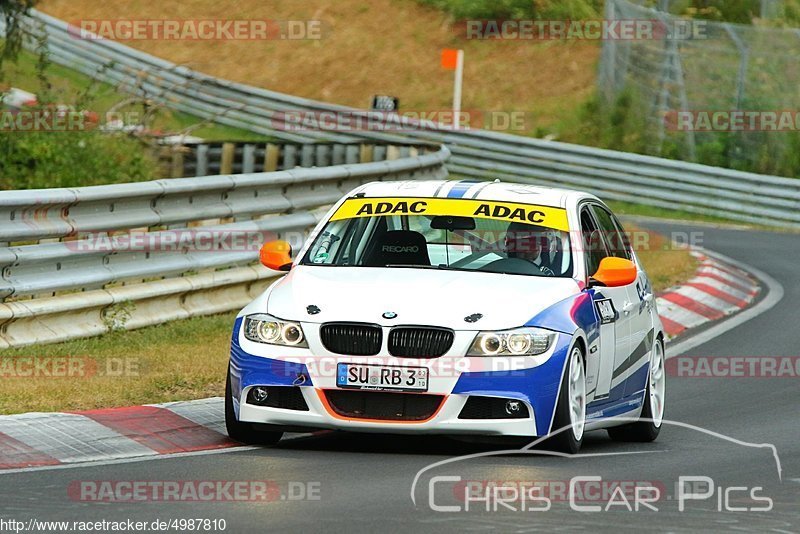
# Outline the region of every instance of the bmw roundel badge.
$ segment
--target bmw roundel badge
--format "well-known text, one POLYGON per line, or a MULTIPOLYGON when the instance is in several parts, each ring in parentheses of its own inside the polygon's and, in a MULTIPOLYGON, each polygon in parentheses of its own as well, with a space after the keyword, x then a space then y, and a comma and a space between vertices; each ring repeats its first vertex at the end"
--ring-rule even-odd
POLYGON ((388 319, 393 319, 397 317, 397 314, 394 312, 390 312, 388 311, 382 314, 382 316, 383 318, 388 319))

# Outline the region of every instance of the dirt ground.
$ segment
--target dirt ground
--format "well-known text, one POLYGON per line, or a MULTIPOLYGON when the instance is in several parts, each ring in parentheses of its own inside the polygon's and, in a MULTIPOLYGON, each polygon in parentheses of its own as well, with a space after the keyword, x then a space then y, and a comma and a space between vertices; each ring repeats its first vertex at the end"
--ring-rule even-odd
POLYGON ((367 107, 373 94, 388 94, 400 97, 401 109, 414 111, 447 110, 451 106, 453 73, 440 68, 440 51, 445 48, 463 48, 465 52, 464 82, 462 110, 524 112, 527 132, 554 133, 576 126, 577 109, 593 93, 600 47, 598 42, 499 41, 467 40, 463 25, 457 25, 443 13, 417 4, 412 0, 243 0, 221 2, 217 0, 185 0, 169 2, 146 0, 42 0, 37 8, 69 22, 85 20, 189 20, 224 19, 321 20, 320 40, 129 40, 126 44, 212 75, 301 96, 359 107, 367 107))

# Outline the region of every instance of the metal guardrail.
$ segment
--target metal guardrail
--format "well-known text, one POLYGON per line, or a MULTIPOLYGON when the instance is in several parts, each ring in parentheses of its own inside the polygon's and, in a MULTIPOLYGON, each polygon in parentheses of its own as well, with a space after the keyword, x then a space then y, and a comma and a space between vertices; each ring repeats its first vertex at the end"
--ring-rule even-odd
POLYGON ((34 11, 31 32, 42 26, 48 37, 52 59, 112 84, 121 85, 167 103, 170 107, 225 124, 285 140, 302 143, 324 140, 340 142, 359 140, 398 142, 408 138, 447 144, 452 153, 448 167, 452 173, 479 178, 500 178, 523 182, 589 189, 605 198, 728 218, 745 222, 800 228, 800 179, 768 176, 665 159, 536 139, 482 130, 453 130, 428 122, 416 122, 396 116, 388 117, 275 92, 238 83, 217 79, 155 57, 113 41, 80 39, 78 30, 50 16, 34 11), (335 131, 302 130, 286 131, 282 113, 296 111, 342 113, 345 118, 335 131), (384 121, 390 129, 402 124, 402 131, 348 131, 343 122, 352 118, 354 114, 372 117, 373 123, 384 121))
MULTIPOLYGON (((149 182, 70 188, 16 191, 0 191, 0 241, 8 244, 0 250, 0 347, 66 339, 100 333, 119 327, 131 328, 199 314, 224 311, 242 306, 264 289, 266 280, 277 275, 256 263, 261 242, 267 238, 286 239, 298 247, 328 207, 357 185, 378 180, 442 179, 448 174, 443 164, 449 155, 447 148, 422 145, 329 145, 314 146, 303 161, 310 166, 281 171, 156 180, 149 182), (321 167, 315 165, 350 160, 376 160, 321 167)), ((293 146, 270 145, 279 153, 292 153, 293 146)))
POLYGON ((261 143, 250 141, 204 141, 176 145, 172 144, 158 147, 157 153, 162 171, 162 176, 171 178, 225 174, 238 174, 292 169, 296 167, 320 167, 400 158, 418 154, 418 145, 403 145, 322 143, 306 144, 284 142, 276 143, 261 143))

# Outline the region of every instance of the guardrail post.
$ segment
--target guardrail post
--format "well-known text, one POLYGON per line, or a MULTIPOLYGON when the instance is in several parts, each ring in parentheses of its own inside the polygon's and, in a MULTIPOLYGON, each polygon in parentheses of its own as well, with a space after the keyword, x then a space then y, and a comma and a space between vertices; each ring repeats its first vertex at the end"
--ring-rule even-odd
POLYGON ((207 144, 199 144, 196 148, 196 169, 195 176, 204 176, 208 175, 208 148, 209 148, 207 144))
POLYGON ((157 173, 160 178, 167 178, 170 176, 171 166, 171 154, 168 146, 156 146, 153 150, 153 154, 157 161, 157 165, 158 169, 157 173))
POLYGON ((278 170, 278 165, 280 154, 280 146, 273 144, 267 144, 265 148, 264 169, 265 172, 269 172, 278 170))
POLYGON ((315 157, 315 149, 314 145, 304 144, 306 145, 302 145, 301 152, 301 166, 305 168, 316 166, 315 157))
POLYGON ((246 144, 243 146, 242 169, 242 173, 253 173, 255 169, 255 145, 251 144, 246 144))
POLYGON ((356 145, 346 145, 345 160, 346 164, 354 164, 360 162, 360 146, 356 145))
POLYGON ((346 163, 346 146, 341 144, 333 144, 331 153, 332 151, 331 165, 341 165, 346 163))
POLYGON ((232 174, 233 170, 233 164, 235 152, 235 143, 223 143, 222 148, 221 160, 220 169, 220 174, 232 174))
POLYGON ((325 167, 331 165, 331 146, 326 144, 316 145, 316 167, 325 167))
POLYGON ((374 162, 373 155, 373 146, 371 145, 362 144, 360 147, 360 162, 363 163, 374 162))
POLYGON ((171 158, 170 173, 170 177, 175 178, 180 178, 184 176, 184 159, 182 150, 177 150, 173 148, 171 158))
POLYGON ((297 150, 297 146, 286 144, 283 149, 283 162, 282 169, 286 170, 295 168, 297 165, 297 160, 296 156, 297 150))

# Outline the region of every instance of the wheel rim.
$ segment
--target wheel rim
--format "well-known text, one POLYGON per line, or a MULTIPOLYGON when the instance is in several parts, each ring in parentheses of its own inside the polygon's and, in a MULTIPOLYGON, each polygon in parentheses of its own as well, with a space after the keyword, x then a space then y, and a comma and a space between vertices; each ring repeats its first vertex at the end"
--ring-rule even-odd
POLYGON ((653 347, 653 356, 650 368, 650 409, 653 422, 656 427, 660 427, 663 421, 665 388, 664 351, 662 343, 658 340, 653 347))
POLYGON ((582 354, 579 348, 575 347, 570 356, 568 389, 570 412, 570 422, 572 426, 572 433, 576 440, 581 440, 584 432, 585 422, 586 398, 586 389, 584 369, 582 359, 582 354))

